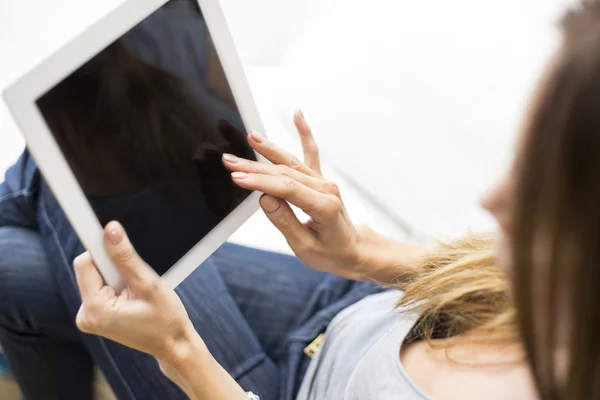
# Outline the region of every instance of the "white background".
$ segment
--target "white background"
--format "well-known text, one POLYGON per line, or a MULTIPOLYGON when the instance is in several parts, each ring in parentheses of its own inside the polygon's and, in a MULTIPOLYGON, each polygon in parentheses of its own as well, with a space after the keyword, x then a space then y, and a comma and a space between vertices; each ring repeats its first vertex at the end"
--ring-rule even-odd
MULTIPOLYGON (((555 23, 569 0, 506 0, 495 2, 476 0, 430 1, 396 0, 221 0, 270 138, 297 151, 290 120, 293 110, 301 106, 312 124, 323 153, 329 176, 340 182, 352 216, 358 222, 367 222, 393 236, 402 237, 403 232, 393 219, 401 218, 424 234, 440 237, 459 235, 469 227, 478 230, 493 228, 492 220, 478 206, 478 197, 510 163, 513 142, 530 92, 543 66, 557 44, 558 34, 555 23)), ((0 0, 0 89, 4 87, 119 4, 121 0, 0 0)), ((24 144, 4 103, 0 102, 0 173, 17 158, 24 144)), ((235 241, 284 251, 285 243, 260 214, 233 236, 235 241)))

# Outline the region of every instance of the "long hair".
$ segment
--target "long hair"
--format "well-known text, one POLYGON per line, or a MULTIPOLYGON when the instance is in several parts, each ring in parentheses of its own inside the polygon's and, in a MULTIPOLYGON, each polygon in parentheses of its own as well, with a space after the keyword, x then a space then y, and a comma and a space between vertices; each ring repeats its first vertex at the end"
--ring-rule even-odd
POLYGON ((563 20, 564 41, 536 97, 516 164, 516 188, 512 206, 511 244, 513 257, 513 290, 521 334, 541 398, 548 400, 560 399, 579 400, 600 399, 600 26, 600 2, 584 1, 578 8, 568 13, 563 20))
POLYGON ((397 305, 408 311, 417 311, 420 317, 407 338, 407 341, 424 340, 430 342, 434 339, 447 339, 439 342, 446 346, 451 346, 461 340, 476 340, 468 334, 475 330, 486 335, 476 335, 491 344, 515 344, 518 340, 514 308, 510 297, 508 280, 505 273, 496 265, 496 253, 492 234, 484 235, 469 235, 461 239, 441 244, 422 258, 414 267, 414 272, 408 282, 398 287, 405 291, 397 305))

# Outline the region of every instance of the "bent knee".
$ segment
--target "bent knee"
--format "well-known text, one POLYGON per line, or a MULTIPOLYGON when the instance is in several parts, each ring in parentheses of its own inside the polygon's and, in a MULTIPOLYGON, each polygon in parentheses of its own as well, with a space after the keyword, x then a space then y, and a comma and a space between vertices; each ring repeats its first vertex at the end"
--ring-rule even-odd
POLYGON ((42 245, 40 234, 33 230, 25 228, 10 226, 2 226, 0 230, 0 273, 7 272, 30 277, 39 274, 42 266, 46 266, 47 262, 46 254, 42 245))
POLYGON ((46 255, 41 243, 39 233, 29 229, 17 227, 6 226, 0 228, 0 315, 7 316, 13 316, 22 306, 34 298, 43 297, 43 293, 49 290, 54 291, 52 279, 47 263, 46 255))

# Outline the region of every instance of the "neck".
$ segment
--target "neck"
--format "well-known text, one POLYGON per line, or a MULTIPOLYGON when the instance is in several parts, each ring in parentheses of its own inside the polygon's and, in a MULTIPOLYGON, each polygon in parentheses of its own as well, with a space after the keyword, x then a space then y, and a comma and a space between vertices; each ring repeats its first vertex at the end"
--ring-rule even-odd
POLYGON ((446 357, 458 364, 472 365, 477 367, 492 366, 514 366, 526 363, 526 356, 524 347, 512 334, 503 332, 494 331, 478 328, 452 338, 446 339, 434 339, 429 342, 429 347, 434 350, 443 350, 446 357))
POLYGON ((455 399, 468 400, 485 398, 493 400, 510 398, 529 399, 537 399, 534 383, 521 344, 513 342, 507 343, 493 342, 487 337, 472 332, 468 335, 461 335, 452 339, 423 341, 402 347, 400 358, 408 374, 418 386, 433 397, 440 400, 455 399))

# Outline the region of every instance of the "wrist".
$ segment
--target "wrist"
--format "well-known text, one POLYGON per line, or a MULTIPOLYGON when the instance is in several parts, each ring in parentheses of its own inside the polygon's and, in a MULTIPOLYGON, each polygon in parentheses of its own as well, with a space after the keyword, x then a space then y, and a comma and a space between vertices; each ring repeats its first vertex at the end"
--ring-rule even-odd
POLYGON ((363 281, 373 281, 372 276, 374 271, 381 262, 378 256, 383 245, 381 236, 367 225, 357 226, 358 237, 355 248, 355 268, 353 268, 353 279, 363 281))
POLYGON ((211 354, 199 335, 192 328, 187 339, 181 342, 178 350, 169 359, 157 359, 162 372, 185 392, 191 400, 198 399, 214 400, 231 399, 248 399, 244 391, 211 354))
POLYGON ((167 351, 156 358, 164 372, 168 376, 167 371, 176 373, 184 377, 188 368, 194 363, 199 363, 204 364, 213 358, 205 344, 190 322, 189 322, 178 336, 170 340, 171 342, 167 347, 167 351))
POLYGON ((358 261, 356 271, 356 280, 371 281, 379 284, 386 285, 401 283, 405 281, 410 277, 414 267, 418 261, 429 249, 428 247, 414 243, 398 241, 379 234, 366 225, 358 227, 359 238, 357 242, 357 257, 358 261))

